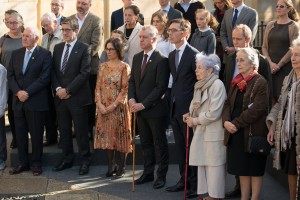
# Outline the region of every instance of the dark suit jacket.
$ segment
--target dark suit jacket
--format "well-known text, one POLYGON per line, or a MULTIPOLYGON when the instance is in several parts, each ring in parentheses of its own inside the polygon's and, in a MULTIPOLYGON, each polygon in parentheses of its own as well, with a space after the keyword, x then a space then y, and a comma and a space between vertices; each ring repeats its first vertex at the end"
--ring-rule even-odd
POLYGON ((169 21, 174 19, 183 18, 183 16, 181 12, 175 9, 174 9, 171 5, 168 14, 167 12, 168 21, 169 21))
MULTIPOLYGON (((124 16, 123 7, 119 9, 112 12, 111 17, 111 31, 115 30, 116 29, 117 29, 124 24, 124 16)), ((144 17, 143 14, 140 13, 139 16, 139 20, 140 18, 139 22, 144 21, 144 17)), ((144 25, 142 22, 141 25, 144 25)))
POLYGON ((134 56, 130 79, 129 80, 128 99, 135 99, 137 103, 141 103, 144 105, 145 109, 140 112, 143 117, 152 118, 162 117, 168 115, 168 107, 167 100, 164 95, 167 89, 170 73, 168 65, 168 59, 163 56, 158 50, 154 50, 146 65, 145 71, 143 77, 141 77, 141 67, 143 59, 143 51, 139 53, 134 56))
POLYGON ((72 96, 66 100, 61 100, 55 95, 54 101, 57 106, 61 101, 65 101, 74 106, 78 107, 87 105, 92 103, 91 92, 89 86, 89 74, 91 69, 90 64, 91 59, 90 54, 91 51, 89 46, 79 41, 77 41, 74 46, 69 56, 64 75, 61 71, 61 63, 62 55, 65 43, 60 43, 55 46, 53 54, 53 68, 51 76, 52 82, 52 87, 54 90, 58 87, 67 88, 72 96))
MULTIPOLYGON (((232 34, 233 27, 232 26, 233 13, 234 9, 232 8, 227 10, 226 9, 223 20, 221 24, 220 34, 221 42, 224 50, 227 47, 233 47, 232 34)), ((245 5, 244 6, 239 15, 236 22, 236 25, 240 24, 244 24, 248 26, 252 31, 252 39, 251 43, 255 39, 257 31, 258 25, 258 16, 257 11, 245 5)))
MULTIPOLYGON (((101 19, 97 16, 89 12, 77 36, 77 39, 82 42, 88 44, 91 48, 91 54, 92 58, 91 63, 91 74, 96 75, 98 70, 99 64, 99 57, 98 52, 101 46, 101 38, 103 34, 103 30, 101 22, 101 19)), ((76 19, 75 15, 73 15, 69 17, 75 19, 76 19)))
POLYGON ((8 70, 8 82, 9 88, 13 93, 13 110, 20 110, 41 111, 45 111, 49 109, 47 87, 50 82, 50 73, 52 65, 51 54, 49 51, 39 46, 37 46, 31 56, 26 69, 25 74, 23 74, 22 69, 24 58, 25 52, 27 50, 23 47, 12 52, 12 58, 8 70), (19 90, 25 90, 29 95, 29 97, 24 103, 20 101, 16 95, 19 90))
MULTIPOLYGON (((173 76, 173 84, 171 94, 171 101, 172 103, 175 97, 175 103, 177 111, 182 115, 189 112, 190 103, 193 97, 194 89, 194 85, 196 81, 195 68, 196 70, 195 55, 200 52, 193 47, 187 44, 185 49, 182 55, 177 71, 175 67, 175 56, 176 50, 172 51, 169 55, 169 64, 172 76, 173 76)), ((172 109, 172 104, 170 108, 172 109)))

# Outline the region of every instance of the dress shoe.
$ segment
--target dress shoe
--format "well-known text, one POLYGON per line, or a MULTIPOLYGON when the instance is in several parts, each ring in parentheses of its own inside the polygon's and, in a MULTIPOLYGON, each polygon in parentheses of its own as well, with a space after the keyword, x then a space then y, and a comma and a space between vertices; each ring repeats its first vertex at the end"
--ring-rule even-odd
POLYGON ((43 144, 44 148, 46 146, 50 146, 58 143, 56 142, 58 141, 44 141, 43 144))
POLYGON ((30 169, 28 165, 19 165, 17 166, 11 170, 9 172, 10 175, 13 175, 18 174, 24 171, 29 171, 30 169))
POLYGON ((89 171, 89 165, 87 164, 82 164, 80 167, 79 171, 79 175, 84 175, 88 173, 89 171))
POLYGON ((152 174, 143 174, 141 177, 134 181, 135 184, 138 185, 143 184, 147 182, 152 182, 154 179, 154 175, 152 174))
POLYGON ((17 148, 17 145, 15 140, 13 139, 10 145, 10 148, 13 149, 17 148))
POLYGON ((169 192, 174 192, 183 191, 184 189, 184 184, 182 180, 178 181, 174 186, 167 187, 165 190, 169 192))
POLYGON ((155 189, 159 189, 165 186, 166 179, 164 178, 157 178, 155 182, 154 183, 153 188, 155 189))
POLYGON ((52 168, 52 170, 57 172, 60 171, 67 169, 72 167, 72 163, 68 163, 63 161, 64 162, 62 162, 58 165, 52 168))
POLYGON ((105 175, 107 176, 105 177, 109 177, 113 176, 114 173, 115 175, 118 169, 118 166, 117 165, 113 165, 113 166, 111 169, 109 166, 109 168, 105 175))
POLYGON ((31 170, 33 174, 33 176, 38 176, 42 174, 42 170, 41 166, 33 166, 32 165, 31 170))
POLYGON ((231 191, 226 193, 225 195, 225 199, 238 198, 242 197, 241 196, 241 192, 240 188, 236 188, 236 187, 231 191))
POLYGON ((190 189, 190 190, 187 191, 186 196, 189 200, 190 199, 198 197, 197 191, 195 190, 190 189))
POLYGON ((126 171, 124 166, 123 168, 121 167, 117 170, 116 175, 117 176, 115 177, 120 178, 124 176, 126 171))

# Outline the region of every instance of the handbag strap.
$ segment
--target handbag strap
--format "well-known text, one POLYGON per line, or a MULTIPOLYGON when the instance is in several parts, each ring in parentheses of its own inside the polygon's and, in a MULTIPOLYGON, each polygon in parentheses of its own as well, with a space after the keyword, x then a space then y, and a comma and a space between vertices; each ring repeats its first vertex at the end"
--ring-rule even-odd
MULTIPOLYGON (((253 87, 251 91, 250 98, 250 104, 252 102, 253 92, 256 85, 259 79, 260 81, 261 77, 260 77, 257 79, 256 80, 253 87)), ((250 122, 249 138, 250 137, 252 137, 252 127, 250 122)))

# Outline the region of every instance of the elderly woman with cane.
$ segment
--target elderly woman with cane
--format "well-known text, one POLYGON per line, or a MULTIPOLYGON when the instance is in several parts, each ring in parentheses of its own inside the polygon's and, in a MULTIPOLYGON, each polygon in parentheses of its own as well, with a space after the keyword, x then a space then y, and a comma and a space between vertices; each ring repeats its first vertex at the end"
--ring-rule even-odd
POLYGON ((216 54, 206 55, 200 53, 196 55, 196 71, 197 81, 194 87, 194 95, 190 105, 189 112, 183 116, 183 120, 189 127, 193 127, 194 133, 190 148, 190 156, 189 165, 198 166, 198 186, 197 193, 203 198, 215 199, 224 198, 225 192, 225 178, 226 148, 224 145, 224 131, 221 116, 224 103, 226 99, 226 92, 223 84, 218 75, 220 70, 220 59, 216 54))
MULTIPOLYGON (((267 118, 266 122, 269 129, 268 137, 268 141, 271 145, 275 145, 275 149, 273 166, 277 169, 283 169, 286 174, 288 174, 288 181, 290 197, 291 200, 298 199, 296 198, 297 184, 297 174, 299 178, 300 158, 300 122, 299 124, 300 116, 300 46, 300 38, 299 36, 292 42, 291 53, 291 59, 292 69, 288 76, 285 77, 278 102, 275 104, 267 118)), ((299 191, 299 182, 298 184, 298 193, 299 191)))

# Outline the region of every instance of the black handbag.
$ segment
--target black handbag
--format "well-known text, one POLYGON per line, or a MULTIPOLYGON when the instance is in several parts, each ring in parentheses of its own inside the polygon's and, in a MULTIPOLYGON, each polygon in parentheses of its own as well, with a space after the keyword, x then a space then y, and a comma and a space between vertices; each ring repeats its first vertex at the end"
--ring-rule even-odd
MULTIPOLYGON (((251 123, 250 125, 249 138, 248 143, 247 152, 253 154, 262 155, 266 156, 269 155, 270 151, 271 151, 271 147, 267 140, 267 138, 262 136, 253 136, 252 132, 251 123)), ((258 78, 255 83, 253 88, 252 89, 250 97, 250 103, 252 98, 254 88, 255 88, 257 81, 261 78, 258 78)))

